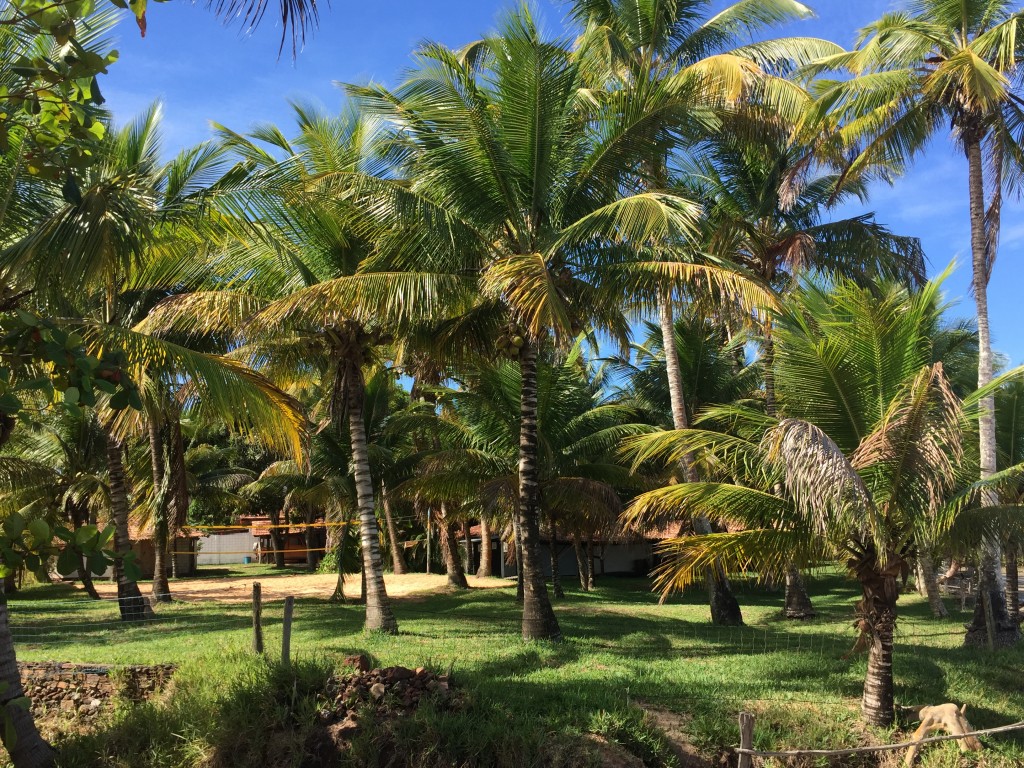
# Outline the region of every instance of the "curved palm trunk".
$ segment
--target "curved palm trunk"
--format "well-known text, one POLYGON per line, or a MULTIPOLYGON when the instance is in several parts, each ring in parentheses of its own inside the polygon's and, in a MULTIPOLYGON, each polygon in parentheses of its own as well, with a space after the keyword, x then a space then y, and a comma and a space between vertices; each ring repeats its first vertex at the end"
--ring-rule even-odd
MULTIPOLYGON (((987 295, 991 266, 988 244, 995 241, 997 232, 986 226, 981 135, 975 126, 968 126, 962 134, 968 162, 972 260, 972 287, 977 309, 978 351, 978 387, 988 386, 993 377, 993 363, 987 295)), ((990 628, 996 645, 1013 645, 1020 639, 1020 627, 1008 616, 1001 570, 1001 549, 997 539, 991 539, 983 545, 980 564, 979 597, 971 624, 967 628, 965 643, 969 645, 981 645, 988 642, 990 628), (985 604, 990 605, 994 626, 987 628, 985 604)), ((979 454, 982 480, 994 474, 997 468, 994 394, 980 400, 979 429, 979 454)), ((981 495, 982 506, 994 506, 999 503, 994 490, 984 489, 981 495)))
POLYGON ((813 618, 816 614, 807 592, 805 583, 802 575, 797 567, 791 566, 787 569, 785 580, 785 604, 784 613, 787 618, 804 619, 813 618))
POLYGON ((147 422, 150 445, 150 453, 153 482, 153 524, 154 572, 152 584, 152 595, 156 602, 171 602, 170 588, 167 578, 168 522, 168 509, 169 497, 172 491, 168 484, 169 478, 165 477, 164 466, 164 449, 161 428, 154 418, 149 418, 147 422))
POLYGON ((403 575, 407 573, 407 567, 399 540, 397 529, 392 513, 390 498, 383 484, 381 488, 382 506, 385 518, 393 573, 397 575, 403 575))
POLYGON ((871 630, 867 671, 864 686, 862 702, 862 714, 865 721, 878 727, 890 727, 894 720, 894 689, 892 663, 893 637, 895 626, 895 613, 885 612, 868 620, 872 625, 871 630))
MULTIPOLYGON (((128 522, 128 502, 122 456, 122 446, 109 432, 106 436, 111 511, 114 524, 114 545, 118 553, 127 553, 132 551, 128 522)), ((117 583, 120 614, 122 621, 135 621, 147 618, 152 615, 149 605, 142 595, 136 582, 127 577, 122 559, 117 558, 114 563, 114 576, 117 583)))
MULTIPOLYGON (((689 427, 677 350, 675 344, 675 330, 670 296, 662 296, 659 305, 659 317, 662 334, 674 429, 681 430, 689 427)), ((738 602, 733 594, 726 574, 719 569, 709 569, 705 575, 708 591, 712 622, 719 625, 732 626, 743 624, 742 613, 738 602)), ((699 536, 712 533, 711 523, 705 516, 696 516, 692 522, 694 530, 699 536)), ((691 482, 695 480, 692 464, 687 458, 680 463, 684 482, 691 482)))
POLYGON ((480 522, 481 530, 481 539, 479 559, 479 566, 476 573, 478 578, 488 578, 493 575, 493 571, 491 547, 491 534, 488 520, 485 516, 481 516, 480 522))
POLYGON ((385 589, 383 567, 380 553, 378 527, 376 517, 363 411, 365 382, 359 364, 349 360, 345 374, 353 477, 356 488, 360 523, 360 538, 362 553, 363 571, 366 582, 366 610, 365 629, 397 635, 398 625, 385 589))
POLYGON ((589 590, 589 571, 581 542, 577 533, 573 533, 573 546, 577 564, 577 569, 581 590, 585 592, 589 590))
POLYGON ((457 525, 449 519, 443 502, 441 506, 439 532, 440 543, 446 570, 448 586, 459 589, 469 589, 462 561, 458 553, 458 536, 457 525))
POLYGON ((518 514, 522 546, 521 575, 523 587, 523 609, 522 634, 524 639, 561 639, 561 630, 552 608, 540 563, 539 540, 539 470, 537 464, 538 454, 537 350, 532 339, 521 347, 519 357, 522 381, 521 388, 519 468, 519 495, 518 514))
POLYGON ((53 765, 55 754, 49 743, 41 737, 28 708, 10 703, 25 696, 18 668, 13 639, 10 632, 6 599, 0 594, 0 682, 5 688, 0 694, 0 704, 4 709, 9 728, 0 728, 0 737, 15 768, 47 768, 53 765))

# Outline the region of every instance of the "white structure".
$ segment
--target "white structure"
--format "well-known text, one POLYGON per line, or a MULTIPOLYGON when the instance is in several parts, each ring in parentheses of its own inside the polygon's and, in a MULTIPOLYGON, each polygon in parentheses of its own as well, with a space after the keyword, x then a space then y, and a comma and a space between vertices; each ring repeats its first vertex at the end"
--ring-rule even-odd
POLYGON ((205 536, 198 540, 198 566, 211 565, 242 564, 247 557, 255 563, 255 551, 254 546, 257 540, 249 530, 215 534, 205 536))

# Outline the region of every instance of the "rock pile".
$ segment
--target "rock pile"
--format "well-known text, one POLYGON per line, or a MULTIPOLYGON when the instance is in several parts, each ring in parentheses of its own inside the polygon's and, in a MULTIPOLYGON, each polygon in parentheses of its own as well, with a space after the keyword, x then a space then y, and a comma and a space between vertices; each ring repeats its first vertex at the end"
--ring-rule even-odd
POLYGON ((399 666, 371 669, 369 660, 364 656, 348 657, 345 663, 356 671, 351 674, 334 677, 329 680, 319 712, 321 721, 326 728, 327 734, 337 745, 350 740, 360 729, 359 718, 371 712, 375 719, 399 717, 415 710, 424 697, 432 697, 437 701, 451 703, 450 681, 447 675, 439 675, 421 667, 414 670, 399 666))
POLYGON ((19 670, 26 696, 30 698, 32 714, 39 719, 60 714, 73 717, 93 718, 110 708, 110 699, 116 696, 138 702, 162 690, 174 671, 174 665, 136 666, 117 668, 51 662, 45 663, 19 663, 19 670))

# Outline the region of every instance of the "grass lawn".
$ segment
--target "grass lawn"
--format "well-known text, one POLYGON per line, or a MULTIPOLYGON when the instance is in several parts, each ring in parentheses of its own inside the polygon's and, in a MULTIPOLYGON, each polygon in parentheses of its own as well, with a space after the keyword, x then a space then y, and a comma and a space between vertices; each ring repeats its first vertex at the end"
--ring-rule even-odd
MULTIPOLYGON (((144 627, 117 624, 115 604, 83 600, 78 592, 61 585, 30 588, 11 599, 11 620, 20 659, 122 664, 175 662, 181 664, 172 695, 162 702, 122 709, 98 734, 65 740, 66 765, 155 766, 304 765, 301 744, 313 716, 314 688, 343 655, 365 651, 382 664, 450 670, 464 700, 455 712, 424 707, 409 719, 368 731, 352 746, 351 765, 479 766, 588 765, 595 759, 580 737, 593 732, 620 743, 651 765, 679 764, 666 742, 639 706, 683 715, 681 727, 698 751, 716 763, 723 750, 738 742, 737 713, 744 709, 757 714, 756 746, 767 749, 842 747, 895 740, 895 734, 868 733, 857 719, 865 657, 844 658, 856 638, 850 622, 857 589, 839 575, 823 575, 810 582, 819 618, 802 624, 780 620, 781 593, 739 585, 747 628, 712 628, 700 590, 660 606, 645 581, 605 578, 593 593, 570 592, 556 607, 566 640, 558 645, 523 642, 519 637, 519 613, 512 588, 406 596, 395 601, 402 634, 393 637, 362 634, 362 608, 309 598, 297 599, 292 647, 298 662, 291 671, 250 658, 251 614, 246 604, 180 603, 157 607, 157 619, 144 627)), ((959 647, 965 615, 949 600, 950 619, 931 620, 925 602, 915 594, 902 596, 895 662, 898 704, 967 703, 970 723, 983 729, 1024 718, 1024 648, 986 653, 959 647)), ((926 748, 920 765, 1024 765, 1024 735, 991 738, 979 761, 964 764, 952 743, 926 748)), ((267 648, 279 648, 281 602, 263 607, 267 648)), ((878 760, 845 758, 834 765, 876 765, 878 760)))

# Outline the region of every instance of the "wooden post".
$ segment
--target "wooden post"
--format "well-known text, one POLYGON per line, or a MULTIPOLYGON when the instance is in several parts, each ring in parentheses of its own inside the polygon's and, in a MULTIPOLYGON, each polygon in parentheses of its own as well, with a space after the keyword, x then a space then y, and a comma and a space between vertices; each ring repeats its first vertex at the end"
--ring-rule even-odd
POLYGON ((261 586, 260 582, 254 582, 252 588, 253 651, 261 655, 264 651, 264 645, 261 618, 262 609, 261 586))
POLYGON ((290 646, 294 601, 294 596, 286 596, 284 606, 283 626, 282 643, 282 663, 286 665, 290 664, 290 646))
MULTIPOLYGON (((755 718, 753 714, 745 712, 739 713, 740 749, 753 749, 753 742, 755 718)), ((741 752, 738 758, 738 768, 752 768, 753 764, 752 756, 741 752)))

